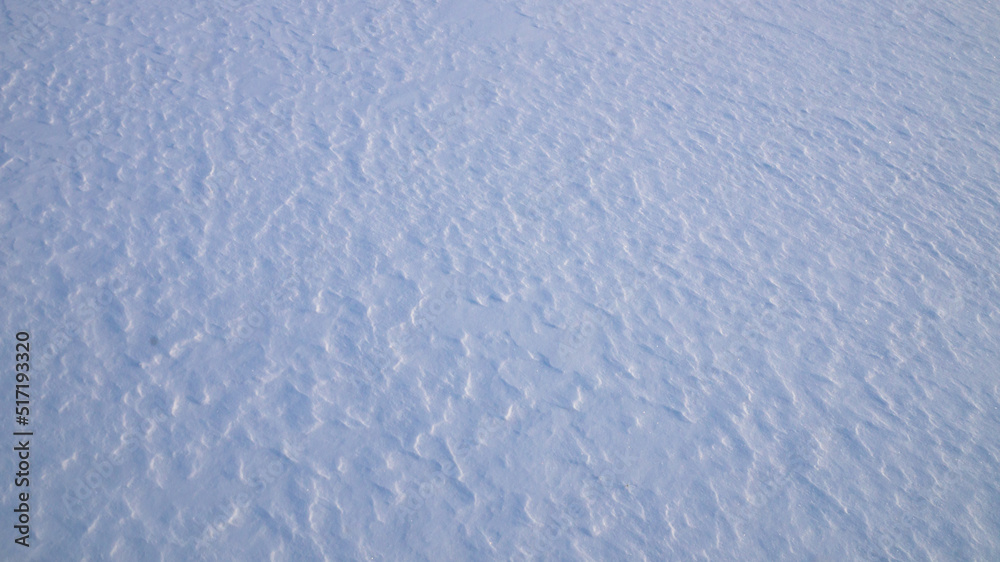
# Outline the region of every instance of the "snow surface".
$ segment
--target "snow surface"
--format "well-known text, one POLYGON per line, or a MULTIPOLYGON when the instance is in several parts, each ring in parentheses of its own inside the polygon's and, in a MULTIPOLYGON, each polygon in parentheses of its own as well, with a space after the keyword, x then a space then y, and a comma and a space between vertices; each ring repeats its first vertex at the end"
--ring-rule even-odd
POLYGON ((14 453, 0 455, 5 488, 2 558, 23 560, 1000 560, 1000 100, 1000 9, 995 2, 729 1, 620 2, 515 0, 332 2, 280 0, 5 0, 0 35, 0 209, 4 427, 13 432, 13 342, 18 329, 32 333, 32 547, 13 545, 14 453))

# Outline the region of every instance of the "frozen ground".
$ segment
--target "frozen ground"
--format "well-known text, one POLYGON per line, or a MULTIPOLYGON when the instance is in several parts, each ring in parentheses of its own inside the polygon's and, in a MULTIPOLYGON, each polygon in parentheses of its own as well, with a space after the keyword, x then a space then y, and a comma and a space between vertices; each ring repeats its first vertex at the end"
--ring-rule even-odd
POLYGON ((1000 10, 995 2, 748 2, 447 1, 357 2, 201 0, 4 0, 0 36, 0 207, 4 428, 14 431, 13 333, 26 328, 32 333, 32 547, 13 545, 13 438, 3 440, 4 531, 0 557, 34 560, 1000 560, 1000 101, 1000 10))

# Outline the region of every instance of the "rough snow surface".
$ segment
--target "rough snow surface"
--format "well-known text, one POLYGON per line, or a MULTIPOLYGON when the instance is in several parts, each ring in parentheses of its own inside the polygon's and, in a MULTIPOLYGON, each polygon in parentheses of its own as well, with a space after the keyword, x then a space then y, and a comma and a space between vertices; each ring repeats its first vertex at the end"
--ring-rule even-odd
POLYGON ((26 560, 1000 560, 1000 58, 1000 10, 993 1, 598 1, 482 0, 335 2, 276 0, 5 0, 0 26, 0 269, 3 387, 3 558, 26 560), (15 499, 14 342, 19 329, 31 333, 31 547, 14 545, 15 499))

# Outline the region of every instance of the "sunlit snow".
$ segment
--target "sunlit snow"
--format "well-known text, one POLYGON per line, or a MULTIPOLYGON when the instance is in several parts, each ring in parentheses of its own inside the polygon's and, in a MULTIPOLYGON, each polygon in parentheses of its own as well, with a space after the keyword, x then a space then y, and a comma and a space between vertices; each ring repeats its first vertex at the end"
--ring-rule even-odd
POLYGON ((1000 549, 1000 7, 982 0, 845 2, 441 0, 370 3, 274 0, 5 0, 0 25, 0 250, 3 446, 3 560, 734 560, 999 560, 1000 549), (30 548, 16 544, 15 430, 31 436, 30 548), (31 424, 15 424, 15 333, 31 336, 31 424))

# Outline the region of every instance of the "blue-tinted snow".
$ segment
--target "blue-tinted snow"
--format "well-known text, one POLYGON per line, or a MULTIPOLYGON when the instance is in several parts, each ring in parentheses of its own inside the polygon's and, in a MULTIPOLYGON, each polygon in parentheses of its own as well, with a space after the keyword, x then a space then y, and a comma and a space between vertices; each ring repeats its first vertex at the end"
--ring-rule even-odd
POLYGON ((566 2, 466 0, 362 3, 267 0, 99 2, 5 0, 0 71, 0 249, 5 373, 17 329, 31 329, 33 348, 32 548, 13 545, 14 454, 0 455, 7 510, 2 556, 38 560, 614 560, 994 560, 1000 557, 1000 385, 999 11, 990 2, 566 2))

